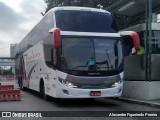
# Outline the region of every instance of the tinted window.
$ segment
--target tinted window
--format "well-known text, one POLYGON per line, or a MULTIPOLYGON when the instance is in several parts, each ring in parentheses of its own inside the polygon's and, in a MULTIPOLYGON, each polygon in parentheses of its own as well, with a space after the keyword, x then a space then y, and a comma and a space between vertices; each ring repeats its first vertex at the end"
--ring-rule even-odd
POLYGON ((55 13, 56 17, 56 26, 62 30, 65 31, 71 31, 88 32, 97 32, 112 33, 116 33, 118 31, 115 23, 111 15, 111 14, 108 13, 88 11, 81 11, 61 10, 62 11, 58 11, 55 13))
POLYGON ((51 44, 52 41, 50 41, 51 39, 50 40, 48 31, 54 27, 53 19, 52 14, 53 13, 49 13, 44 19, 44 25, 42 29, 43 33, 43 40, 45 44, 51 44))

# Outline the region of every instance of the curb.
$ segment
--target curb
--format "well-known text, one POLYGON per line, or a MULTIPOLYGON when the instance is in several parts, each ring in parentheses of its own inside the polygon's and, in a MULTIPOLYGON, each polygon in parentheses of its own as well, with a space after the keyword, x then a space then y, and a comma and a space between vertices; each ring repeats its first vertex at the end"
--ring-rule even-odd
POLYGON ((141 105, 145 105, 153 107, 157 107, 160 108, 160 103, 150 101, 146 101, 134 99, 128 98, 127 98, 120 97, 116 99, 115 97, 114 100, 118 100, 130 103, 141 104, 141 105))

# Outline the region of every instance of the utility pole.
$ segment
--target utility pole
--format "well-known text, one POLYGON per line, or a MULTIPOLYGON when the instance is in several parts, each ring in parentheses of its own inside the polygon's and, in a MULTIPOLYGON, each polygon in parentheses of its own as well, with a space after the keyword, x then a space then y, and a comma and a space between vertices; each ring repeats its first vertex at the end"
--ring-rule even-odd
POLYGON ((146 6, 145 4, 146 12, 146 26, 145 41, 145 80, 147 81, 151 81, 151 57, 152 47, 151 43, 152 37, 152 0, 146 0, 146 6))

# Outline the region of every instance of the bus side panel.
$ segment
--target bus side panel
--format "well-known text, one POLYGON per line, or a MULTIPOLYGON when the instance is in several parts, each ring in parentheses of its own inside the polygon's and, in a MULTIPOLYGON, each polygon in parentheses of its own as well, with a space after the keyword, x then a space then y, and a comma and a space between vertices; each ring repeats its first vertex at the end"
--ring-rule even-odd
POLYGON ((42 44, 40 43, 38 43, 38 44, 34 46, 25 52, 23 53, 24 63, 25 70, 26 74, 26 78, 24 84, 24 86, 37 91, 38 90, 40 89, 36 86, 36 81, 37 83, 39 82, 37 78, 39 73, 38 69, 39 61, 42 60, 44 61, 44 57, 42 44))
MULTIPOLYGON (((44 54, 44 47, 43 43, 38 43, 38 44, 28 50, 23 54, 24 58, 25 68, 26 74, 26 78, 27 78, 24 83, 25 83, 25 87, 29 87, 27 88, 40 92, 40 80, 43 80, 45 87, 45 92, 48 96, 49 95, 53 97, 56 97, 56 81, 57 79, 55 70, 52 69, 54 68, 49 68, 46 64, 44 54)), ((50 52, 46 53, 49 54, 50 54, 50 52)))

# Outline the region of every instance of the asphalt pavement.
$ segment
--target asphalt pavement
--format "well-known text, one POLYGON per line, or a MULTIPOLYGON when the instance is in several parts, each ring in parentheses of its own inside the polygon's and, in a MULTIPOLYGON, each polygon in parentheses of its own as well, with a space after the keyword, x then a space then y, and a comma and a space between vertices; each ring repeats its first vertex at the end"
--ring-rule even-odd
POLYGON ((94 100, 86 99, 73 99, 63 100, 51 98, 49 101, 46 101, 39 97, 39 96, 36 92, 30 91, 21 91, 21 101, 10 101, 0 102, 0 112, 4 111, 31 112, 37 112, 48 113, 48 114, 53 117, 34 118, 30 117, 31 118, 19 118, 15 117, 11 118, 0 118, 0 120, 15 120, 13 119, 28 120, 48 120, 52 119, 59 120, 107 120, 117 120, 115 119, 122 120, 159 120, 160 118, 158 117, 133 117, 129 116, 125 117, 114 117, 114 115, 109 117, 108 116, 107 118, 108 114, 124 113, 128 112, 129 113, 135 112, 140 113, 144 113, 144 112, 148 113, 152 112, 154 113, 158 112, 158 116, 160 112, 159 101, 160 100, 150 101, 146 101, 131 99, 123 98, 115 99, 103 98, 99 98, 94 100), (58 117, 57 117, 52 114, 59 114, 58 117), (106 112, 106 116, 104 115, 106 112))

